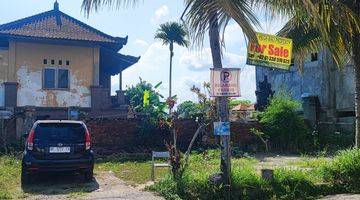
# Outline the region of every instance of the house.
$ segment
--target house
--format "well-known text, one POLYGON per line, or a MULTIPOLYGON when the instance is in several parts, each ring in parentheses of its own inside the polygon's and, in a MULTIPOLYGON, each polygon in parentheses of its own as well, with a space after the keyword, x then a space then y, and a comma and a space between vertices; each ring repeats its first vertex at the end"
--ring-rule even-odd
POLYGON ((254 104, 249 105, 242 103, 240 103, 231 109, 231 113, 230 115, 231 121, 239 121, 248 120, 252 118, 254 113, 255 113, 255 108, 254 104))
POLYGON ((322 125, 330 127, 331 131, 340 132, 352 132, 354 128, 354 121, 355 117, 354 108, 355 87, 354 80, 354 64, 350 60, 340 71, 335 64, 329 51, 325 49, 312 53, 304 63, 303 72, 299 72, 296 66, 291 66, 290 71, 272 69, 263 67, 256 67, 257 97, 257 107, 262 108, 268 101, 268 97, 280 92, 285 92, 291 95, 292 98, 302 103, 302 107, 305 119, 309 120, 311 125, 322 125))
POLYGON ((137 62, 140 58, 118 53, 127 42, 128 37, 113 37, 91 27, 60 11, 58 2, 55 2, 52 10, 12 22, 0 25, 0 106, 13 109, 18 112, 25 108, 31 107, 36 113, 37 118, 67 118, 68 108, 74 107, 84 111, 101 113, 124 104, 124 96, 121 85, 122 71, 137 62), (120 74, 120 89, 115 96, 111 96, 111 75, 120 74))

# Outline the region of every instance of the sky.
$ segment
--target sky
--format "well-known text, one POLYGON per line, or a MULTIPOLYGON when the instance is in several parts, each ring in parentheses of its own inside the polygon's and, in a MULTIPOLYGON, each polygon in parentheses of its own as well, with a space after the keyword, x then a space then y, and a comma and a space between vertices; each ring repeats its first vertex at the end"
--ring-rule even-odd
MULTIPOLYGON (((169 47, 163 46, 161 42, 154 39, 154 34, 161 23, 172 21, 178 21, 184 8, 182 0, 145 0, 135 7, 115 9, 104 8, 96 12, 92 12, 88 18, 81 9, 82 0, 58 0, 61 11, 101 31, 114 36, 122 37, 129 36, 128 43, 119 53, 136 56, 142 56, 138 63, 123 71, 123 89, 139 82, 139 78, 151 83, 154 85, 160 82, 162 82, 159 92, 165 96, 168 96, 169 56, 169 47)), ((210 50, 207 39, 205 40, 203 50, 196 50, 193 48, 187 49, 183 47, 175 46, 174 50, 173 69, 173 94, 177 95, 179 102, 190 100, 196 101, 196 95, 189 90, 193 85, 201 86, 204 81, 209 82, 210 76, 210 69, 212 66, 210 50)), ((230 22, 225 33, 225 38, 226 48, 223 53, 223 63, 224 67, 235 68, 241 68, 240 83, 241 98, 256 102, 255 91, 256 87, 255 72, 255 67, 246 65, 246 43, 240 28, 235 22, 230 22)), ((53 4, 55 0, 0 0, 0 24, 2 24, 50 10, 53 8, 53 4)), ((267 20, 263 13, 257 12, 261 25, 258 31, 265 33, 275 33, 284 25, 284 20, 267 20)), ((112 78, 112 91, 113 93, 120 88, 117 75, 112 78)))

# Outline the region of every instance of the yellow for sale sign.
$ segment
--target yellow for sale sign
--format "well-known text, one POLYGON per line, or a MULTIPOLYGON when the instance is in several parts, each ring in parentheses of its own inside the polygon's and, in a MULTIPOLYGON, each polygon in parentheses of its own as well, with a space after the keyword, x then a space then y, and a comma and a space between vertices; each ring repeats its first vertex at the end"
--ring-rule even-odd
POLYGON ((291 64, 292 52, 292 40, 290 39, 262 33, 257 33, 258 44, 249 42, 247 60, 247 64, 251 65, 262 66, 287 70, 289 70, 291 64))

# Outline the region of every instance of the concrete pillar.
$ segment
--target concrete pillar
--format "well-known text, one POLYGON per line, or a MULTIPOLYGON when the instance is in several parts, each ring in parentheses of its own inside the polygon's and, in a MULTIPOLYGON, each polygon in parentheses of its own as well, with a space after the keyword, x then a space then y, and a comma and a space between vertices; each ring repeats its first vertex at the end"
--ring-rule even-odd
POLYGON ((29 106, 25 108, 25 112, 24 127, 24 132, 29 132, 31 129, 36 120, 36 116, 35 114, 36 110, 35 107, 33 107, 29 106))
POLYGON ((9 45, 9 62, 7 70, 7 80, 10 82, 15 82, 17 81, 16 74, 16 42, 10 42, 9 45))
POLYGON ((17 140, 21 141, 22 139, 22 138, 24 131, 24 121, 23 117, 16 117, 16 136, 17 140))
POLYGON ((18 83, 16 82, 4 82, 5 95, 5 107, 16 107, 17 105, 17 89, 18 83))
POLYGON ((110 89, 104 88, 101 86, 91 86, 91 106, 92 110, 97 111, 109 108, 111 107, 111 100, 109 94, 110 89))
POLYGON ((119 76, 119 91, 122 91, 122 71, 120 71, 119 76))
POLYGON ((319 100, 317 96, 312 96, 307 94, 303 94, 302 97, 302 104, 304 115, 304 119, 308 120, 311 126, 314 126, 317 122, 319 119, 320 105, 319 100))
POLYGON ((117 92, 116 90, 117 96, 117 101, 120 105, 124 105, 125 103, 125 96, 123 91, 122 90, 118 90, 117 92))
POLYGON ((98 86, 99 85, 100 71, 100 51, 99 47, 94 47, 93 50, 93 84, 94 86, 98 86))

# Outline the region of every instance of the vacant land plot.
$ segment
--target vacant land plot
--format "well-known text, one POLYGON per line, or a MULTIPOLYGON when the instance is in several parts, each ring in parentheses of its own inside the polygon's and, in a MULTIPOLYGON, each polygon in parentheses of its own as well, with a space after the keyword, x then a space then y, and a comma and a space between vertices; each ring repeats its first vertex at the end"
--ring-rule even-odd
MULTIPOLYGON (((19 199, 61 199, 65 198, 76 199, 99 199, 103 198, 122 199, 163 199, 149 192, 145 192, 141 189, 151 181, 151 163, 150 156, 146 157, 136 157, 132 158, 121 156, 115 156, 98 159, 95 166, 95 180, 87 184, 80 176, 74 176, 71 174, 60 175, 54 174, 47 174, 38 177, 35 184, 28 188, 21 189, 20 184, 20 176, 21 162, 18 158, 11 156, 0 156, 0 199, 8 199, 12 198, 19 199)), ((330 160, 332 158, 320 157, 314 157, 287 155, 265 154, 259 154, 245 158, 233 158, 232 163, 232 167, 246 166, 253 167, 259 170, 263 168, 300 168, 305 170, 310 169, 330 160)), ((219 151, 208 151, 204 153, 193 154, 190 158, 190 170, 199 172, 205 169, 210 172, 219 170, 219 151)), ((156 169, 156 175, 157 179, 161 179, 169 173, 169 169, 165 168, 156 169)))

